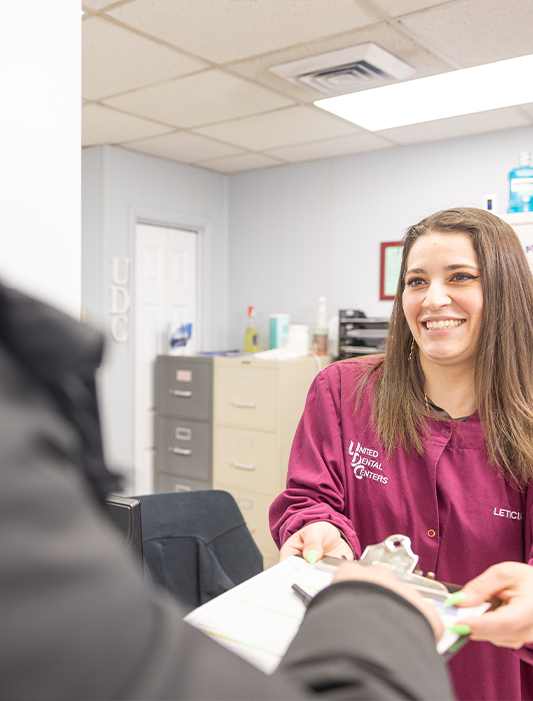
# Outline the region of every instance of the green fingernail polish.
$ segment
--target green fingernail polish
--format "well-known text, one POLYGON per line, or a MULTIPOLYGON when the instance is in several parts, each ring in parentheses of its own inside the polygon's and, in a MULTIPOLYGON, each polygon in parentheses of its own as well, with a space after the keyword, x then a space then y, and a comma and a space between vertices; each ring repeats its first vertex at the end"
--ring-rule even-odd
POLYGON ((315 564, 319 558, 319 554, 317 550, 314 549, 310 549, 312 550, 309 550, 306 556, 307 561, 311 564, 315 564))
POLYGON ((463 591, 457 591, 450 595, 444 602, 444 606, 452 606, 458 603, 463 601, 467 597, 467 593, 463 591))
POLYGON ((456 633, 456 634, 461 636, 468 635, 471 633, 471 629, 469 625, 459 623, 457 624, 447 627, 451 632, 456 633))

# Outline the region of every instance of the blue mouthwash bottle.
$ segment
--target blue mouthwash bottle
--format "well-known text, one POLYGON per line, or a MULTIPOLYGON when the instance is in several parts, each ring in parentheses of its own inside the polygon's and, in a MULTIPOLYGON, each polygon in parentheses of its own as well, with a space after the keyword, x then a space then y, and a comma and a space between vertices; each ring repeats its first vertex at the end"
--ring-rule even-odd
POLYGON ((528 212, 533 211, 533 167, 531 167, 529 152, 525 151, 520 153, 520 166, 509 173, 510 189, 509 207, 507 212, 528 212))

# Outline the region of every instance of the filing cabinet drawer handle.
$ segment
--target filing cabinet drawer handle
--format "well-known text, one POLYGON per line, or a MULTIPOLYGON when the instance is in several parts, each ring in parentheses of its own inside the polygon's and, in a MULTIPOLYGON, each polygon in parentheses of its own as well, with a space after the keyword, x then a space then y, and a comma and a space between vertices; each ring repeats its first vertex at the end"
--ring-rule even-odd
POLYGON ((168 451, 177 455, 189 456, 192 454, 192 450, 188 449, 183 449, 175 447, 169 447, 168 451))
POLYGON ((255 470, 255 465, 246 464, 242 463, 235 462, 231 462, 230 465, 236 468, 248 470, 255 470))
POLYGON ((255 408, 256 406, 256 402, 242 402, 234 401, 229 403, 235 406, 235 407, 244 408, 255 408))
POLYGON ((173 390, 169 390, 169 394, 176 397, 187 398, 193 397, 192 396, 192 391, 173 390))

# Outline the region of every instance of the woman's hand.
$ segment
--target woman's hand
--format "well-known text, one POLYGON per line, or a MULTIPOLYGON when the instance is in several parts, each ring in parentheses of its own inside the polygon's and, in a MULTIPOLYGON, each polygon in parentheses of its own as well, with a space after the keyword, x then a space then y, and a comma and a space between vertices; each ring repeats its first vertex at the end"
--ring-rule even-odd
POLYGON ((493 611, 485 613, 481 617, 461 620, 461 624, 467 624, 471 629, 471 639, 481 641, 488 641, 498 646, 517 649, 528 643, 533 643, 533 566, 516 562, 503 562, 490 567, 483 573, 466 584, 461 590, 467 594, 465 599, 456 605, 459 607, 474 606, 488 600, 495 595, 505 603, 493 611))
POLYGON ((427 600, 412 586, 398 580, 392 571, 385 565, 364 566, 356 562, 342 563, 333 577, 332 584, 344 581, 365 581, 372 582, 392 590, 418 608, 432 626, 437 642, 444 632, 444 625, 434 606, 427 600))
POLYGON ((353 560, 354 556, 350 546, 342 537, 339 530, 329 522, 315 522, 304 527, 289 537, 280 550, 280 561, 292 555, 302 554, 305 559, 313 563, 325 556, 340 558, 344 557, 349 560, 353 560))

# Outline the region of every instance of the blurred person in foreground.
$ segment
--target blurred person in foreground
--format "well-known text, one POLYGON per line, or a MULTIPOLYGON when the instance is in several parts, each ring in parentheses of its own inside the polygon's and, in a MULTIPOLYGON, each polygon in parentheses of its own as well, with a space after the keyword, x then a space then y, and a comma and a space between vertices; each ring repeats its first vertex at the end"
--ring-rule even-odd
POLYGON ((0 628, 0 698, 13 700, 142 699, 290 699, 319 697, 337 699, 452 699, 446 671, 436 652, 435 641, 442 633, 442 623, 431 606, 409 587, 398 582, 390 572, 348 564, 336 574, 336 583, 314 597, 296 638, 276 673, 268 677, 182 621, 183 612, 173 599, 147 590, 139 564, 122 549, 121 539, 104 512, 104 497, 119 488, 117 478, 107 470, 103 457, 95 387, 95 372, 102 358, 102 338, 98 333, 48 306, 0 284, 0 628))

